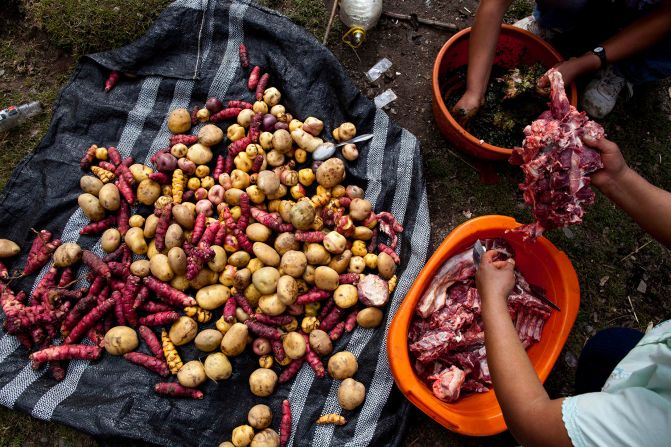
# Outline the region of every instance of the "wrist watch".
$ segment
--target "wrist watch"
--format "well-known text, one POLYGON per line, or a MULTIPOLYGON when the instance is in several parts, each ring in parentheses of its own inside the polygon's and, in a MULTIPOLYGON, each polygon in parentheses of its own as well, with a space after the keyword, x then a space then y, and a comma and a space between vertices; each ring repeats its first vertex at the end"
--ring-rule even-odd
POLYGON ((602 68, 607 65, 607 61, 605 49, 601 46, 598 46, 591 51, 591 52, 599 58, 601 62, 601 68, 602 68))

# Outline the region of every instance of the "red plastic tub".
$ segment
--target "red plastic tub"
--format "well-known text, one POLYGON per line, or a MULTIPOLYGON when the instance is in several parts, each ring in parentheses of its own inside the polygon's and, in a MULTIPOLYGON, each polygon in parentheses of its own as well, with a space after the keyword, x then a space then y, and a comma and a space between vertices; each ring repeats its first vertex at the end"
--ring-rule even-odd
POLYGON ((560 354, 576 318, 580 301, 579 285, 576 273, 566 255, 542 236, 535 242, 523 242, 520 234, 504 232, 520 225, 511 217, 490 215, 469 220, 452 231, 423 268, 394 317, 388 333, 387 351, 392 373, 399 388, 412 403, 429 416, 448 429, 466 435, 481 436, 492 435, 504 431, 506 426, 493 389, 485 393, 466 395, 454 403, 446 403, 435 397, 430 390, 414 373, 408 347, 408 330, 417 304, 435 274, 446 260, 466 249, 478 239, 498 237, 503 237, 511 244, 515 251, 516 266, 530 283, 545 288, 548 297, 561 308, 561 312, 553 312, 544 327, 541 340, 527 351, 540 380, 544 382, 560 354))
MULTIPOLYGON (((433 100, 432 104, 434 117, 441 132, 450 142, 458 148, 478 158, 497 160, 508 159, 512 152, 512 148, 502 148, 484 142, 467 132, 452 116, 445 104, 441 90, 441 83, 455 70, 468 64, 468 48, 471 28, 466 28, 456 34, 445 43, 435 60, 432 78, 433 100)), ((493 64, 506 68, 513 68, 520 65, 527 65, 540 63, 549 69, 563 60, 560 54, 549 44, 530 32, 508 25, 502 25, 501 31, 493 64)), ((567 94, 572 105, 577 106, 577 90, 574 83, 568 87, 567 94)), ((461 86, 454 84, 446 86, 448 90, 461 86)))

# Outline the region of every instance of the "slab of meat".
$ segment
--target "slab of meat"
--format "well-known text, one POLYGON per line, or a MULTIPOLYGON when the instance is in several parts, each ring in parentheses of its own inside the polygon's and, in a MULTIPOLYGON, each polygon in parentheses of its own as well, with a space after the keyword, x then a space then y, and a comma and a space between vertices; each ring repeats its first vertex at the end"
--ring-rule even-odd
POLYGON ((515 147, 509 161, 512 165, 520 165, 525 175, 525 182, 519 185, 526 203, 531 205, 535 222, 512 230, 525 233, 525 238, 535 239, 546 230, 563 227, 581 222, 584 214, 583 206, 593 204, 595 196, 590 187, 590 174, 603 167, 599 153, 583 144, 581 138, 586 135, 595 140, 604 137, 604 130, 599 124, 589 120, 584 112, 579 112, 568 102, 561 73, 553 68, 547 72, 551 89, 549 110, 540 115, 538 119, 524 129, 525 136, 523 147, 515 147))
MULTIPOLYGON (((409 330, 409 349, 415 360, 414 369, 419 378, 429 385, 436 397, 448 402, 456 401, 463 392, 487 392, 492 384, 486 357, 483 326, 480 316, 480 297, 474 282, 475 271, 471 248, 448 260, 432 281, 417 309, 409 330)), ((539 298, 545 291, 528 283, 520 272, 516 271, 516 283, 508 299, 508 310, 517 330, 521 342, 527 348, 540 340, 544 324, 553 310, 539 298)), ((496 260, 514 257, 514 252, 504 239, 484 240, 485 248, 499 250, 496 260)))

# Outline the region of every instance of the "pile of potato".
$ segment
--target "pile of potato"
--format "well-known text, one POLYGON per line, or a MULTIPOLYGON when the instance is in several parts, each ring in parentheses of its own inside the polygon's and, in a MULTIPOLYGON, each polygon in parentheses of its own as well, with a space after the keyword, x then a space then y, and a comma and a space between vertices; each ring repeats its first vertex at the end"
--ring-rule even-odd
MULTIPOLYGON (((277 387, 278 375, 273 368, 304 357, 309 349, 321 356, 330 356, 334 347, 328 333, 319 329, 319 313, 326 300, 298 306, 297 297, 312 290, 327 291, 345 316, 357 308, 356 323, 366 329, 380 326, 384 307, 396 283, 397 260, 369 241, 382 236, 374 210, 360 187, 345 184, 346 174, 345 161, 335 156, 335 144, 323 141, 323 122, 311 116, 302 121, 292 117, 280 103, 281 93, 272 86, 251 109, 243 108, 225 132, 216 124, 206 124, 197 131, 197 141, 190 145, 178 143, 157 157, 153 167, 137 163, 129 166, 138 203, 160 210, 172 203, 172 217, 165 236, 165 250, 157 251, 155 239, 160 218, 152 210, 141 206, 129 219, 130 228, 123 235, 115 226, 102 233, 101 246, 109 254, 125 243, 139 258, 130 265, 130 273, 142 278, 150 275, 181 291, 193 291, 198 304, 170 326, 168 336, 177 348, 191 343, 208 357, 186 361, 177 374, 177 380, 185 387, 198 387, 207 380, 225 380, 233 374, 229 358, 243 354, 251 344, 261 366, 248 378, 252 394, 262 397, 271 395, 277 387), (244 212, 239 203, 244 193, 249 197, 252 207, 265 211, 282 224, 291 224, 293 231, 277 232, 269 222, 251 220, 244 233, 253 246, 246 252, 230 227, 224 244, 211 246, 216 254, 191 281, 186 278, 187 254, 183 246, 190 241, 198 213, 206 213, 208 224, 223 219, 226 208, 237 223, 244 212), (291 315, 291 322, 280 327, 286 359, 274 356, 268 339, 254 338, 245 321, 260 313, 270 316, 291 315), (258 141, 248 144, 232 161, 234 170, 214 178, 215 167, 209 166, 223 141, 233 143, 249 136, 250 126, 259 113, 264 116, 258 141), (212 328, 211 320, 235 294, 242 294, 253 309, 251 316, 238 305, 233 322, 219 317, 212 328), (358 285, 340 283, 341 273, 359 274, 358 285), (163 185, 149 177, 157 170, 171 177, 171 182, 163 185), (322 232, 322 237, 302 242, 298 236, 304 232, 322 232), (337 222, 328 221, 335 214, 337 222)), ((109 174, 93 169, 96 176, 86 175, 81 180, 80 208, 91 221, 101 221, 117 209, 123 199, 109 174)), ((352 378, 358 367, 355 356, 341 351, 328 358, 328 372, 334 379, 343 380, 337 396, 343 409, 350 410, 359 406, 365 398, 365 386, 352 378)), ((179 108, 169 115, 168 127, 174 134, 185 134, 192 129, 191 113, 179 108)), ((263 431, 256 433, 240 426, 233 435, 234 446, 246 445, 268 430, 265 424, 252 424, 250 411, 250 426, 263 431), (235 441, 237 437, 250 439, 247 444, 235 441)), ((344 123, 333 131, 335 141, 346 141, 357 135, 353 123, 344 123)), ((355 160, 359 153, 355 145, 347 144, 341 154, 347 160, 355 160)), ((205 107, 195 115, 203 123, 216 112, 205 107)), ((103 147, 95 155, 100 162, 108 158, 103 147)), ((278 435, 265 433, 271 439, 278 435)))

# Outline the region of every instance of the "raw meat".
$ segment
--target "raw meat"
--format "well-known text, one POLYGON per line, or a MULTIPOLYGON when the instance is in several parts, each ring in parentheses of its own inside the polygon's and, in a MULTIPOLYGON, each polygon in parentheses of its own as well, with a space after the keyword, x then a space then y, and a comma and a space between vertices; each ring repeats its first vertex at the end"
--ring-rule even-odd
POLYGON ((446 368, 438 374, 429 377, 429 380, 434 380, 432 387, 433 393, 442 400, 449 402, 452 402, 458 399, 462 387, 466 376, 462 370, 452 365, 450 368, 446 368))
MULTIPOLYGON (((447 402, 453 402, 464 392, 487 392, 491 387, 491 378, 486 359, 483 325, 480 316, 480 297, 474 283, 475 270, 471 248, 447 260, 429 286, 418 306, 409 331, 409 348, 415 359, 414 368, 418 376, 430 386, 435 396, 447 402)), ((550 316, 552 309, 539 298, 545 291, 528 283, 520 272, 516 271, 516 283, 508 299, 508 309, 522 343, 526 349, 540 340, 544 323, 550 316)), ((499 253, 495 259, 503 260, 514 256, 514 252, 503 238, 483 241, 487 249, 496 249, 499 253)))
POLYGON ((535 222, 518 228, 512 231, 525 233, 525 238, 535 239, 545 231, 582 222, 584 211, 583 206, 591 205, 596 197, 590 187, 590 174, 601 168, 602 164, 599 153, 583 144, 581 138, 587 135, 594 140, 602 138, 605 134, 603 129, 599 124, 589 120, 584 112, 579 112, 568 102, 561 73, 552 68, 548 73, 551 88, 549 110, 540 115, 538 119, 524 129, 525 136, 523 147, 515 147, 509 163, 516 165, 520 165, 525 175, 525 182, 519 185, 526 203, 531 205, 535 222))

